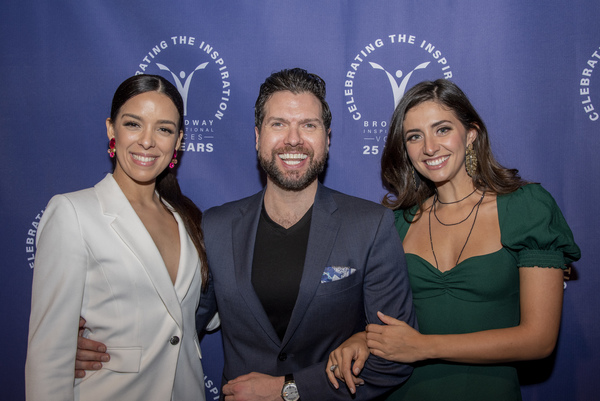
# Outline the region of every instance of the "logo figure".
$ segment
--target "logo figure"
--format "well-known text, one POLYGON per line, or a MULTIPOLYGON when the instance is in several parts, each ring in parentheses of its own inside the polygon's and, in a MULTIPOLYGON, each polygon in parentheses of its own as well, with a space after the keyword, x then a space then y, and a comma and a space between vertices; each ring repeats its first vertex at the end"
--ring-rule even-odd
MULTIPOLYGON (((412 74, 417 70, 426 68, 431 62, 425 62, 420 64, 411 71, 404 77, 399 86, 395 77, 391 73, 387 71, 381 66, 377 63, 369 62, 370 65, 375 69, 381 70, 385 72, 389 80, 390 84, 392 88, 394 99, 394 109, 397 105, 404 94, 408 84, 408 82, 412 74)), ((401 78, 404 73, 400 70, 396 70, 396 77, 401 78)))
POLYGON ((184 116, 187 116, 187 99, 192 77, 197 70, 204 69, 208 64, 208 62, 204 62, 196 67, 189 75, 186 80, 186 74, 184 71, 180 71, 179 77, 163 64, 157 63, 155 64, 162 70, 167 71, 171 73, 175 82, 176 86, 180 93, 183 99, 184 103, 184 116), (179 78, 185 79, 183 86, 179 78))

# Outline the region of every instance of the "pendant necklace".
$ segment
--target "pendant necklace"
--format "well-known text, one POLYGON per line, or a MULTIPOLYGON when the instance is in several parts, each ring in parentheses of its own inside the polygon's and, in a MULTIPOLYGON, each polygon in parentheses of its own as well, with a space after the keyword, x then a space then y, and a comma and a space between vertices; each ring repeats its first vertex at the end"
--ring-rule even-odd
MULTIPOLYGON (((483 200, 485 195, 485 191, 483 191, 481 198, 475 205, 467 217, 458 223, 446 224, 440 221, 435 212, 435 204, 439 201, 437 198, 437 194, 434 195, 433 204, 429 212, 429 234, 430 244, 432 252, 435 262, 437 271, 439 268, 437 258, 435 254, 432 236, 431 222, 431 218, 432 210, 437 221, 441 224, 445 226, 453 226, 461 223, 467 220, 475 209, 475 214, 473 222, 465 242, 454 266, 458 265, 459 261, 472 233, 476 220, 478 214, 479 208, 483 200)), ((452 203, 457 203, 461 201, 459 201, 452 203)), ((463 200, 467 198, 463 198, 463 200)))

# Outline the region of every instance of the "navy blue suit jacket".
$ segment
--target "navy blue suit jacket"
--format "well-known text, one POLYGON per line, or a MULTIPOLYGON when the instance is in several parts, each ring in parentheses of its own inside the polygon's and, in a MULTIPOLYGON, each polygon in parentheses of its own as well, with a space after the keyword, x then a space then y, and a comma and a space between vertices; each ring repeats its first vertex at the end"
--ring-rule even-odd
MULTIPOLYGON (((328 382, 325 371, 328 354, 354 333, 363 331, 367 323, 381 323, 375 313, 380 311, 416 326, 416 322, 403 250, 394 223, 393 213, 382 206, 369 201, 345 195, 319 184, 314 203, 307 252, 297 300, 284 339, 280 340, 266 314, 251 282, 251 271, 255 238, 262 206, 264 191, 247 198, 210 209, 203 216, 203 227, 208 260, 212 278, 208 296, 203 296, 197 318, 198 327, 202 328, 210 314, 212 294, 215 294, 220 317, 224 347, 224 383, 246 373, 257 372, 278 376, 293 372, 302 401, 351 399, 343 383, 338 391, 328 382), (335 281, 321 283, 326 266, 348 267, 356 270, 351 276, 335 281)), ((411 366, 392 362, 371 355, 360 376, 367 383, 357 389, 356 400, 369 400, 406 380, 412 371, 411 366)))

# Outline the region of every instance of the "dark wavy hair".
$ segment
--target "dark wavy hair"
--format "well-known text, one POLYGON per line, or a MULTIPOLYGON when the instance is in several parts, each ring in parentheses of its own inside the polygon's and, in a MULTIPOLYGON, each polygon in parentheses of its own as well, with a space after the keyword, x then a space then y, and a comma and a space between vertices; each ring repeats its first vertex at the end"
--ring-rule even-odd
POLYGON ((324 80, 315 74, 309 73, 305 70, 300 68, 294 68, 292 69, 285 69, 270 75, 261 86, 258 97, 255 104, 255 125, 260 131, 265 114, 264 106, 273 94, 280 91, 289 91, 295 94, 307 92, 311 93, 317 97, 321 104, 322 108, 322 117, 326 132, 329 130, 332 118, 331 112, 328 104, 325 99, 326 95, 326 85, 324 80))
MULTIPOLYGON (((203 289, 207 289, 208 281, 208 265, 201 226, 202 214, 196 205, 182 193, 173 169, 167 168, 156 178, 156 190, 161 200, 164 199, 181 217, 198 253, 201 263, 201 270, 203 289)), ((177 132, 183 128, 184 104, 182 97, 176 87, 163 77, 156 75, 142 75, 133 76, 124 81, 117 89, 113 97, 110 118, 114 124, 122 106, 131 98, 140 94, 153 91, 166 95, 172 101, 179 113, 177 132)), ((116 162, 113 158, 113 169, 116 162)))
POLYGON ((435 81, 425 81, 416 85, 405 94, 395 109, 393 113, 385 146, 382 153, 381 166, 381 173, 383 184, 388 191, 382 202, 384 206, 394 210, 400 209, 407 210, 417 204, 422 212, 425 201, 435 193, 434 183, 419 174, 420 184, 415 190, 413 167, 408 156, 404 134, 403 123, 407 112, 415 106, 428 101, 433 101, 452 111, 466 130, 474 129, 478 132, 473 145, 478 161, 476 172, 472 177, 474 188, 497 194, 505 194, 513 192, 526 183, 520 177, 517 169, 508 169, 499 164, 494 157, 491 150, 488 132, 484 123, 462 90, 453 82, 443 79, 439 79, 435 81))

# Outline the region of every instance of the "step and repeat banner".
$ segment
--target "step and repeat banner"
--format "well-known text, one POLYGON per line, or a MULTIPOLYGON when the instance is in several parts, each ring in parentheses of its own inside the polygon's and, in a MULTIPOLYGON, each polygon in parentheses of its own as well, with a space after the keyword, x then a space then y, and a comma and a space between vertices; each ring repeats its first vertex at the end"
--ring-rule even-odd
MULTIPOLYGON (((505 166, 518 168, 525 179, 542 183, 555 197, 574 233, 584 257, 572 266, 571 279, 565 283, 564 314, 556 353, 542 361, 522 364, 524 400, 592 400, 600 391, 597 377, 600 366, 600 268, 600 208, 600 161, 600 3, 596 0, 562 1, 360 1, 130 1, 23 1, 4 1, 0 15, 0 130, 5 160, 0 177, 0 197, 2 260, 0 271, 1 325, 0 400, 24 400, 24 373, 36 232, 47 201, 55 194, 91 187, 111 170, 105 124, 114 90, 125 78, 139 73, 160 74, 177 86, 185 101, 185 136, 177 172, 182 189, 202 210, 255 193, 263 186, 254 148, 254 105, 260 84, 275 70, 300 66, 325 78, 333 116, 330 158, 323 182, 340 191, 379 202, 385 193, 380 182, 379 163, 394 105, 408 88, 423 80, 442 78, 456 82, 468 95, 488 126, 495 155, 505 166)), ((207 399, 218 399, 222 364, 221 338, 218 331, 202 341, 207 399)))

